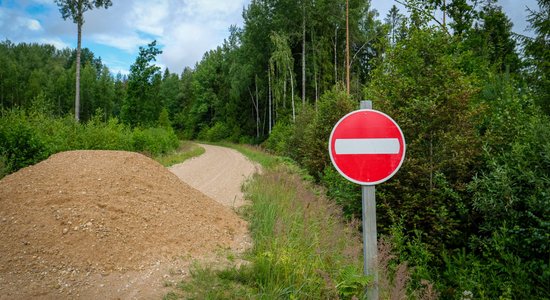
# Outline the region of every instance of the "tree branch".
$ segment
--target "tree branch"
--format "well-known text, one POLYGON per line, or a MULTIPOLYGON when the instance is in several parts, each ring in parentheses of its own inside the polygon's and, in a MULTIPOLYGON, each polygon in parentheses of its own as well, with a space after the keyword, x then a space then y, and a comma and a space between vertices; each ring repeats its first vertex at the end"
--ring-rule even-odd
POLYGON ((403 2, 399 0, 394 0, 398 3, 404 6, 409 9, 417 11, 429 17, 435 22, 441 26, 447 35, 451 36, 451 35, 447 29, 448 28, 439 21, 439 20, 429 13, 422 9, 409 4, 410 3, 403 2))

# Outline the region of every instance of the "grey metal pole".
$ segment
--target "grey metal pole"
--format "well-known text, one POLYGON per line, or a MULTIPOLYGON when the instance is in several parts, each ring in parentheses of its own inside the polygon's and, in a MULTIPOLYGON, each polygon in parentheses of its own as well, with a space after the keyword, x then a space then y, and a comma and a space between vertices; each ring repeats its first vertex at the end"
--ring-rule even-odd
MULTIPOLYGON (((374 280, 373 281, 372 287, 368 287, 366 293, 368 300, 378 300, 378 286, 377 253, 377 239, 376 216, 375 187, 374 185, 367 186, 363 184, 362 189, 362 216, 363 236, 364 274, 367 276, 372 276, 374 280)), ((372 101, 360 101, 360 109, 372 109, 372 101)))

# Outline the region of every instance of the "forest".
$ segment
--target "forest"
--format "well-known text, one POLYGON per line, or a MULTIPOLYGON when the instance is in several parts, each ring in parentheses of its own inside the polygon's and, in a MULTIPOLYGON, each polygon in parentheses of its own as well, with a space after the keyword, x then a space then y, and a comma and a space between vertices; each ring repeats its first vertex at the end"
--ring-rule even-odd
POLYGON ((326 144, 333 126, 343 115, 358 108, 360 100, 372 100, 374 108, 387 114, 399 123, 407 141, 407 155, 401 169, 392 179, 377 187, 378 234, 393 236, 396 263, 407 262, 412 274, 411 288, 425 280, 432 282, 442 299, 465 299, 465 290, 482 299, 549 299, 550 283, 550 0, 538 0, 538 7, 530 7, 528 20, 532 37, 512 32, 512 22, 495 0, 404 0, 406 12, 393 7, 386 16, 380 16, 368 0, 349 0, 349 82, 346 71, 346 0, 254 0, 243 10, 244 26, 233 26, 223 44, 207 52, 195 66, 178 74, 154 65, 161 50, 154 41, 142 47, 128 75, 114 74, 86 47, 81 54, 80 122, 74 120, 76 49, 59 49, 46 44, 13 43, 8 40, 0 42, 0 177, 48 157, 52 153, 72 149, 122 149, 155 154, 176 149, 179 139, 257 144, 274 154, 294 160, 318 183, 326 187, 328 197, 341 206, 348 221, 361 217, 361 188, 343 179, 330 163, 326 144))

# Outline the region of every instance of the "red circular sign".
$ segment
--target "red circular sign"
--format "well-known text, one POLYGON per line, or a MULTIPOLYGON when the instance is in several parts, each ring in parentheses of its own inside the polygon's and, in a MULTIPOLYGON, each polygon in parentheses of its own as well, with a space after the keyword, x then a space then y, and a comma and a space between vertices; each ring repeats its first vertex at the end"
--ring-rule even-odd
POLYGON ((333 164, 340 174, 352 182, 363 185, 374 185, 384 182, 393 176, 401 166, 404 160, 406 146, 403 133, 395 121, 384 113, 369 109, 361 109, 350 113, 339 120, 333 128, 329 141, 329 153, 333 164))

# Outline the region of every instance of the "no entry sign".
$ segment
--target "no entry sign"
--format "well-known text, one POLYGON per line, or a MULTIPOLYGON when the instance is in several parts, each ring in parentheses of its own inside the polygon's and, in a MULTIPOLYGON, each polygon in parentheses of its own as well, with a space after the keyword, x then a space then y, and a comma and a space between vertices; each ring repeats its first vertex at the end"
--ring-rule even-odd
POLYGON ((382 112, 370 109, 361 109, 350 113, 339 120, 331 132, 329 143, 329 153, 333 164, 340 174, 350 181, 362 185, 374 185, 384 182, 393 176, 403 163, 406 145, 402 131, 394 120, 382 112))

